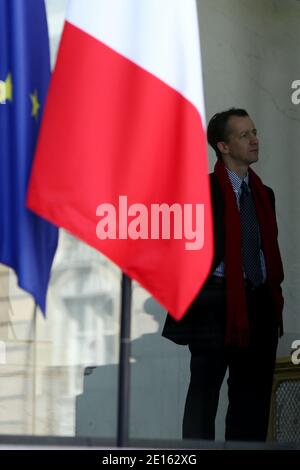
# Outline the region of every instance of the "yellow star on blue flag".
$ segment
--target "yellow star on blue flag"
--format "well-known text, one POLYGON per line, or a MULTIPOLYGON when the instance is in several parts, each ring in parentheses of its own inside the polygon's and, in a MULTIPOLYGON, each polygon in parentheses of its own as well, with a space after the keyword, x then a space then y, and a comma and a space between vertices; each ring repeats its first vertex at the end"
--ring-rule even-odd
POLYGON ((40 106, 40 104, 38 100, 38 94, 36 89, 33 94, 30 94, 30 98, 32 103, 32 107, 31 116, 35 117, 36 120, 38 117, 39 110, 40 106))
POLYGON ((12 101, 12 80, 11 75, 9 72, 8 74, 5 81, 1 81, 0 79, 0 104, 5 104, 6 102, 6 100, 8 100, 12 101))

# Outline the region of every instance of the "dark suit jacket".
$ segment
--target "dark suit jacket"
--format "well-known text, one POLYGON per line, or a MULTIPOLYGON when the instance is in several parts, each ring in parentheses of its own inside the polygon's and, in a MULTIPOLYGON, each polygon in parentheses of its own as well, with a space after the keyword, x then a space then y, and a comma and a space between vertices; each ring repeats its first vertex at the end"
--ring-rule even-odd
MULTIPOLYGON (((215 174, 213 173, 209 174, 210 179, 211 195, 213 215, 214 239, 214 256, 210 276, 224 258, 225 254, 225 236, 224 213, 224 204, 222 192, 217 178, 215 174)), ((205 283, 201 290, 183 318, 179 321, 174 320, 168 313, 162 333, 163 336, 178 344, 185 345, 190 343, 192 337, 194 337, 195 328, 195 324, 198 315, 201 315, 201 303, 199 300, 201 293, 205 291, 207 287, 205 283)), ((272 205, 275 212, 275 197, 272 189, 266 186, 265 186, 268 191, 272 205)))

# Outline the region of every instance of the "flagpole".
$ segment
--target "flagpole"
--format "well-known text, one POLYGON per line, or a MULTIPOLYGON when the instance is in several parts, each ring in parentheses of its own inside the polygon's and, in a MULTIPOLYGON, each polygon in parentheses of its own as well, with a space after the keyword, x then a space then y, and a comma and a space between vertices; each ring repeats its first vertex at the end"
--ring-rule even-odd
POLYGON ((119 364, 118 393, 118 409, 117 442, 117 447, 123 447, 128 446, 129 438, 129 412, 130 390, 130 365, 129 361, 130 357, 130 348, 131 312, 131 279, 122 272, 121 295, 121 310, 120 314, 121 318, 120 337, 119 364))

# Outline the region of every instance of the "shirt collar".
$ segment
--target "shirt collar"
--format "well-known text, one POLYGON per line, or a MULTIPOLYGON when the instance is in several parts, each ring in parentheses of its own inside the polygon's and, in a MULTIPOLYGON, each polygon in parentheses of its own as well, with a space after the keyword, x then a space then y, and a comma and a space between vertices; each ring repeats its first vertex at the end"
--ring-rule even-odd
POLYGON ((249 189, 249 175, 248 171, 247 173, 243 179, 234 172, 226 167, 227 172, 234 191, 235 192, 240 192, 241 186, 244 180, 247 185, 249 189))

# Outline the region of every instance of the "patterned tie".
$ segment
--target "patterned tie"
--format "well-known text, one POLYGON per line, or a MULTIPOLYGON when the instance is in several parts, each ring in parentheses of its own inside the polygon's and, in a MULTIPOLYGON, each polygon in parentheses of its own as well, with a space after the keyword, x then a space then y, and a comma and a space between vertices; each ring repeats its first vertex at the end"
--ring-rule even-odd
POLYGON ((240 209, 241 229, 243 265, 246 278, 248 279, 256 286, 262 283, 263 277, 260 256, 260 238, 258 221, 257 219, 254 202, 250 191, 245 181, 243 181, 241 187, 241 192, 239 201, 240 209))

